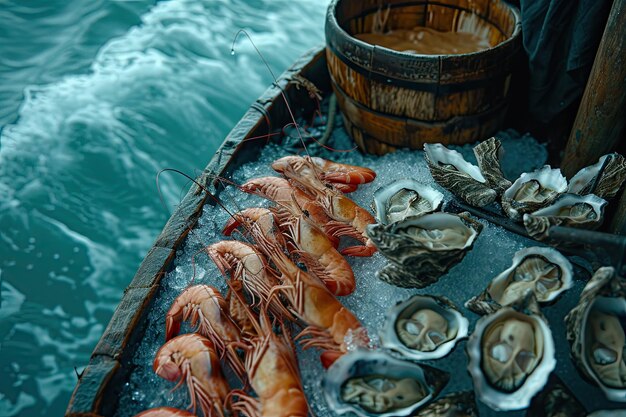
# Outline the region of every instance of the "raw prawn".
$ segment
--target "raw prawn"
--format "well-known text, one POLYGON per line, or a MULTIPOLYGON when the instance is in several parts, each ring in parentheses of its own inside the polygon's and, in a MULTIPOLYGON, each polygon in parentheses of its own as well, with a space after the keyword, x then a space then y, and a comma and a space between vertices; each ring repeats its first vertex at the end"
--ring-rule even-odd
POLYGON ((284 175, 304 189, 308 193, 321 205, 325 212, 333 221, 325 226, 324 230, 334 237, 349 236, 362 242, 366 246, 354 246, 343 249, 342 254, 354 256, 370 256, 377 251, 372 241, 367 237, 366 230, 367 225, 375 223, 375 219, 369 212, 341 193, 331 187, 327 187, 315 174, 315 169, 309 161, 307 165, 307 159, 303 160, 294 165, 285 164, 282 171, 284 175))
MULTIPOLYGON (((325 231, 325 226, 333 221, 325 212, 322 206, 298 188, 293 188, 287 179, 276 177, 260 177, 248 181, 239 188, 248 193, 258 195, 276 203, 278 211, 275 213, 279 215, 281 221, 283 216, 289 216, 290 213, 295 213, 299 212, 303 213, 319 228, 325 231)), ((339 239, 329 235, 329 237, 334 247, 338 247, 339 239)))
POLYGON ((347 351, 346 335, 352 334, 356 343, 365 346, 369 343, 366 330, 352 312, 342 305, 318 278, 298 268, 279 247, 261 236, 254 236, 261 250, 272 260, 280 272, 279 278, 282 284, 274 289, 285 295, 295 315, 308 325, 297 337, 312 336, 303 343, 304 348, 317 347, 325 350, 321 358, 324 366, 329 366, 340 356, 347 351))
POLYGON ((195 417, 196 415, 187 411, 174 408, 170 407, 159 407, 147 410, 146 410, 134 416, 137 417, 195 417))
POLYGON ((261 322, 245 303, 240 292, 234 291, 232 295, 235 302, 240 304, 256 334, 246 339, 244 350, 246 350, 245 367, 251 386, 259 398, 255 400, 244 392, 239 390, 230 394, 238 399, 232 402, 231 408, 235 412, 240 412, 252 417, 306 417, 309 409, 302 385, 293 348, 286 328, 281 324, 281 337, 272 332, 272 325, 265 310, 261 310, 261 322))
POLYGON ((250 297, 253 306, 263 305, 268 306, 275 315, 290 319, 291 315, 277 297, 271 298, 272 287, 279 284, 277 278, 267 263, 266 259, 251 245, 237 241, 231 240, 218 242, 207 247, 206 251, 217 266, 221 273, 225 275, 229 272, 231 281, 240 281, 250 297))
POLYGON ((228 313, 229 309, 227 302, 216 288, 206 285, 195 285, 184 290, 175 300, 166 316, 166 340, 170 340, 180 332, 181 322, 189 320, 192 326, 196 327, 196 332, 212 341, 220 357, 226 355, 226 360, 241 381, 245 383, 245 372, 241 361, 234 347, 241 339, 240 335, 241 331, 233 321, 228 313))
MULTIPOLYGON (((353 272, 349 264, 335 248, 327 235, 317 227, 300 211, 286 209, 287 213, 282 215, 283 219, 281 226, 300 256, 300 260, 306 265, 308 271, 319 277, 333 294, 342 296, 352 293, 356 286, 353 272)), ((254 227, 268 239, 275 242, 284 247, 284 244, 277 243, 276 232, 269 224, 268 217, 272 218, 271 223, 274 224, 273 215, 270 210, 259 208, 244 209, 233 216, 224 229, 225 234, 231 233, 235 226, 243 222, 248 230, 254 227)))
POLYGON ((165 343, 159 350, 156 355, 153 366, 155 373, 164 379, 174 382, 178 382, 174 389, 186 382, 191 400, 191 408, 193 412, 199 407, 205 417, 211 417, 215 416, 224 417, 224 409, 225 401, 230 389, 221 371, 219 359, 212 342, 208 339, 197 334, 185 334, 174 338, 165 343))
MULTIPOLYGON (((299 156, 292 155, 284 157, 277 160, 272 164, 272 168, 278 172, 283 173, 286 166, 293 166, 298 171, 299 169, 310 170, 310 162, 316 167, 315 171, 321 181, 332 183, 333 185, 340 184, 345 184, 356 185, 368 183, 372 181, 376 178, 376 173, 372 170, 368 168, 357 166, 339 163, 317 157, 299 156)), ((309 171, 307 175, 312 174, 309 171)), ((355 186, 352 192, 357 188, 355 186)))

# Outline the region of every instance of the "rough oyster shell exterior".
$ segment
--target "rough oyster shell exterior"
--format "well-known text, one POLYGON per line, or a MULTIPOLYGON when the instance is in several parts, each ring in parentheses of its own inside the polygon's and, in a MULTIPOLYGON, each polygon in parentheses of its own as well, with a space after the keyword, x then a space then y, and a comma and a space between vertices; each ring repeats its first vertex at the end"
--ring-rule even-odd
POLYGON ((530 287, 523 282, 529 282, 528 278, 535 278, 532 290, 539 303, 548 303, 554 300, 563 292, 572 287, 573 283, 573 269, 571 263, 555 249, 542 247, 529 247, 516 252, 513 258, 512 265, 494 278, 482 293, 466 302, 465 307, 474 312, 481 315, 493 313, 499 309, 516 301, 513 296, 505 296, 507 288, 513 283, 520 282, 517 286, 521 298, 525 293, 525 289, 530 287), (545 291, 537 289, 539 283, 545 291), (542 283, 541 278, 548 281, 542 283))
POLYGON ((364 350, 360 349, 348 353, 339 358, 327 371, 322 382, 322 387, 328 406, 336 413, 340 415, 351 412, 361 417, 375 416, 379 417, 408 416, 416 410, 432 401, 449 381, 449 374, 435 368, 396 358, 381 350, 364 350), (420 391, 410 404, 404 404, 399 408, 378 412, 368 409, 372 397, 384 395, 385 388, 393 389, 394 382, 410 380, 420 391), (369 387, 365 385, 360 394, 349 385, 350 381, 366 380, 371 377, 377 378, 377 383, 369 387), (378 382, 386 380, 390 382, 387 386, 378 382))
POLYGON ((417 216, 438 210, 443 200, 443 194, 429 186, 420 183, 411 179, 401 179, 377 190, 374 194, 373 208, 377 222, 383 224, 388 224, 403 220, 409 217, 417 216))
POLYGON ((469 358, 468 369, 472 377, 476 394, 481 401, 496 411, 518 410, 528 407, 533 397, 544 387, 556 365, 554 341, 548 324, 540 313, 535 299, 530 290, 525 297, 516 304, 510 307, 505 307, 492 314, 481 317, 476 324, 474 332, 470 336, 466 347, 469 358), (527 358, 529 353, 519 347, 526 349, 532 348, 535 356, 530 369, 526 367, 523 373, 524 377, 512 387, 506 387, 498 386, 499 382, 490 381, 489 371, 485 368, 495 361, 488 362, 484 355, 484 351, 489 349, 491 357, 501 362, 506 359, 506 366, 514 366, 518 363, 519 355, 524 354, 527 358), (497 330, 506 326, 513 326, 514 333, 509 334, 515 344, 507 352, 508 358, 499 357, 502 353, 500 346, 510 341, 509 337, 504 337, 504 329, 500 333, 504 341, 490 345, 498 334, 497 330), (520 332, 520 322, 526 332, 520 332))
POLYGON ((489 204, 495 201, 497 193, 487 185, 487 181, 480 171, 478 167, 467 162, 459 152, 448 149, 441 144, 424 144, 424 154, 433 178, 437 183, 471 205, 481 207, 489 204))
POLYGON ((500 195, 513 184, 505 178, 502 172, 500 164, 501 142, 494 137, 482 142, 474 147, 473 151, 476 157, 479 168, 487 182, 488 186, 496 191, 498 195, 500 195))
MULTIPOLYGON (((429 360, 441 358, 449 354, 455 346, 458 341, 467 337, 468 333, 469 322, 452 302, 443 297, 423 295, 416 295, 406 300, 397 304, 387 312, 384 325, 380 333, 381 342, 382 346, 400 353, 407 358, 415 360, 429 360), (410 325, 414 320, 422 326, 419 330, 419 339, 428 338, 428 343, 423 343, 435 349, 421 349, 408 343, 407 338, 400 334, 401 321, 408 321, 410 325), (421 312, 434 312, 434 315, 423 315, 423 319, 415 316, 421 312), (437 339, 434 343, 428 334, 430 332, 436 333, 437 339), (434 316, 434 323, 427 320, 434 316)), ((408 337, 415 338, 415 332, 409 332, 408 337)))
POLYGON ((626 159, 618 153, 613 153, 602 156, 596 164, 584 168, 572 177, 569 183, 568 192, 581 195, 594 194, 603 198, 611 198, 615 196, 626 179, 626 159))
POLYGON ((520 220, 523 214, 533 212, 552 203, 561 194, 567 190, 567 182, 559 169, 553 169, 547 165, 531 173, 524 173, 502 194, 502 208, 511 219, 520 220))
POLYGON ((594 229, 600 226, 604 218, 604 211, 607 201, 593 194, 589 194, 582 196, 574 194, 563 194, 556 202, 549 206, 545 207, 530 214, 524 214, 523 219, 524 225, 529 235, 534 238, 540 240, 544 240, 548 238, 549 227, 560 225, 588 229, 594 229))
POLYGON ((376 274, 380 279, 393 285, 410 288, 422 288, 434 283, 454 265, 462 260, 468 250, 470 250, 482 228, 481 224, 469 217, 468 213, 455 214, 445 213, 430 213, 417 218, 409 218, 403 221, 388 225, 374 224, 367 227, 368 236, 390 263, 376 274))
POLYGON ((538 395, 534 397, 526 414, 527 417, 585 417, 587 414, 585 407, 579 402, 575 396, 561 380, 556 374, 552 374, 549 379, 547 386, 538 395))
POLYGON ((415 417, 478 417, 478 410, 476 405, 474 393, 471 391, 463 391, 460 392, 449 394, 443 397, 421 409, 415 414, 415 417))
MULTIPOLYGON (((616 329, 619 333, 620 321, 622 336, 622 355, 626 352, 623 339, 624 328, 623 324, 626 320, 626 279, 617 275, 615 269, 611 267, 603 267, 598 269, 582 291, 579 303, 564 317, 567 330, 567 337, 571 348, 570 352, 577 369, 591 381, 600 387, 610 401, 626 402, 626 372, 622 377, 622 387, 614 386, 607 382, 608 373, 603 376, 599 375, 591 363, 590 356, 594 354, 590 349, 597 340, 591 333, 588 322, 591 313, 595 311, 618 318, 616 329)), ((623 364, 622 372, 626 367, 626 358, 620 357, 623 364)), ((618 339, 615 334, 608 334, 614 342, 618 339)), ((607 328, 602 330, 610 333, 611 329, 607 328)))

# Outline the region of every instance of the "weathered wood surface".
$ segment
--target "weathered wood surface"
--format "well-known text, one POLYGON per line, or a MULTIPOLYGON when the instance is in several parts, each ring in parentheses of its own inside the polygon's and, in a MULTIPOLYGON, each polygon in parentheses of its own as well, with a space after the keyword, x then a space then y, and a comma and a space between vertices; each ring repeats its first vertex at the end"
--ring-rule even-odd
MULTIPOLYGON (((626 117, 626 51, 623 46, 626 41, 626 0, 614 0, 607 22, 573 127, 566 146, 561 169, 566 177, 570 178, 580 169, 597 161, 599 157, 613 150, 618 146, 620 141, 624 141, 626 117)), ((621 214, 626 217, 626 212, 621 214)))
POLYGON ((361 1, 334 0, 330 6, 326 22, 327 58, 335 92, 351 135, 360 148, 369 153, 382 154, 400 147, 419 148, 427 142, 464 143, 486 138, 501 127, 506 112, 512 73, 518 59, 521 45, 519 12, 500 1, 479 1, 451 0, 432 2, 416 0, 361 1), (420 25, 439 30, 453 31, 459 29, 459 22, 470 16, 476 19, 478 27, 485 28, 494 47, 476 53, 455 55, 420 55, 403 53, 365 43, 354 38, 353 34, 372 31, 382 3, 382 14, 390 7, 385 29, 407 29, 420 25))
MULTIPOLYGON (((118 406, 119 394, 131 371, 132 356, 145 331, 145 322, 159 288, 162 277, 169 271, 177 249, 183 244, 190 230, 195 226, 205 204, 215 204, 197 185, 192 184, 191 188, 170 218, 136 273, 94 351, 88 364, 79 379, 66 411, 66 417, 106 417, 114 414, 118 406)), ((311 81, 326 94, 330 91, 330 82, 323 48, 316 48, 306 54, 279 78, 277 85, 272 85, 251 107, 225 139, 203 172, 196 180, 217 196, 220 191, 214 180, 216 175, 228 177, 230 171, 243 163, 257 158, 259 149, 267 143, 262 140, 246 141, 247 138, 259 136, 291 121, 281 93, 283 90, 293 109, 299 109, 309 116, 317 108, 304 88, 297 89, 290 81, 294 75, 299 75, 311 81), (272 126, 267 126, 267 119, 271 122, 272 126)))

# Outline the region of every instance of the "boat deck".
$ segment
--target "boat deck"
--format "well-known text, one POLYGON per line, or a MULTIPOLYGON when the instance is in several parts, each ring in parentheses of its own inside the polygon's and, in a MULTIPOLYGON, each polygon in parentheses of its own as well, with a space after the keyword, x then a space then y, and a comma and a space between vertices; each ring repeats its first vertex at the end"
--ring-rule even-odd
MULTIPOLYGON (((87 411, 104 416, 132 416, 145 409, 161 406, 186 408, 189 403, 186 389, 170 392, 175 385, 156 376, 152 370, 154 355, 164 341, 165 316, 174 298, 191 283, 205 283, 226 291, 223 279, 214 264, 200 249, 223 238, 220 230, 230 215, 193 185, 142 264, 96 349, 68 409, 68 416, 87 411)), ((452 300, 469 320, 471 330, 479 317, 463 307, 466 300, 482 291, 493 277, 510 266, 513 254, 518 250, 538 243, 481 220, 484 227, 473 248, 463 260, 433 285, 421 290, 396 288, 378 280, 375 274, 386 262, 379 252, 370 258, 350 258, 357 282, 357 291, 341 300, 365 324, 374 340, 388 308, 414 294, 442 295, 452 300)), ((255 177, 277 174, 269 167, 273 160, 290 153, 295 138, 245 140, 268 132, 266 117, 273 122, 269 131, 279 131, 290 122, 278 88, 272 87, 255 104, 230 134, 200 177, 231 212, 249 207, 269 205, 266 200, 245 194, 230 185, 224 189, 214 176, 224 177, 238 184, 255 177)), ((363 207, 370 207, 374 191, 399 178, 412 178, 441 190, 449 202, 451 195, 433 182, 421 151, 403 150, 380 157, 364 155, 359 152, 334 152, 312 147, 317 155, 341 162, 365 166, 377 171, 375 182, 362 186, 350 196, 363 207)), ((588 275, 581 274, 572 288, 553 304, 542 309, 550 324, 557 349, 557 374, 589 410, 616 408, 618 404, 607 401, 599 388, 585 382, 573 367, 565 335, 564 316, 577 302, 588 275)), ((330 92, 323 51, 312 51, 278 80, 302 120, 311 120, 316 105, 303 90, 289 83, 290 77, 297 73, 315 83, 327 97, 330 92)), ((520 137, 514 132, 503 132, 504 172, 510 178, 543 165, 547 157, 546 149, 530 137, 520 137)), ((318 417, 335 415, 326 407, 320 386, 323 370, 319 361, 319 351, 313 349, 297 353, 305 389, 313 410, 318 417)), ((441 394, 473 389, 471 379, 467 371, 466 341, 461 341, 448 357, 426 363, 454 375, 441 394)), ((353 146, 339 119, 329 145, 339 149, 348 149, 353 146)), ((481 417, 500 415, 483 404, 478 402, 481 417)), ((467 159, 473 158, 470 147, 459 147, 467 159)), ((524 411, 504 413, 508 416, 524 416, 524 411)), ((312 130, 323 130, 321 123, 312 130)))

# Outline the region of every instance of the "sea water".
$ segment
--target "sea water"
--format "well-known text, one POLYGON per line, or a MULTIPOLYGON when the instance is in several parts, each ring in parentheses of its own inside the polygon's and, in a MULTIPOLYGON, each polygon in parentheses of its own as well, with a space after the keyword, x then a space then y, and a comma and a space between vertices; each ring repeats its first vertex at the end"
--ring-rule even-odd
POLYGON ((160 206, 154 175, 164 167, 178 168, 192 175, 202 170, 232 126, 273 80, 250 43, 241 36, 231 56, 234 34, 240 29, 246 29, 277 75, 309 48, 323 43, 323 24, 328 0, 48 0, 2 0, 0 8, 0 416, 62 416, 78 377, 140 262, 169 217, 169 211, 186 189, 184 180, 165 175, 160 180, 169 209, 160 206))

